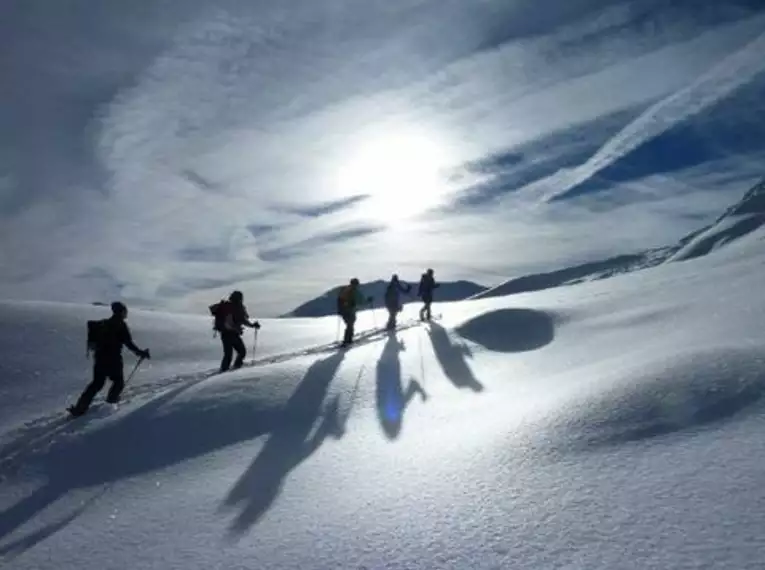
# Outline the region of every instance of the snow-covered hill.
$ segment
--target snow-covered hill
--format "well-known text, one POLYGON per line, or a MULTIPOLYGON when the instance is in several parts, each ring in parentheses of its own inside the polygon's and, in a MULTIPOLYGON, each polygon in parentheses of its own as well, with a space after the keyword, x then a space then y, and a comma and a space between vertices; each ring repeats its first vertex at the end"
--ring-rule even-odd
POLYGON ((713 223, 680 239, 677 244, 648 250, 634 254, 627 254, 552 271, 514 278, 479 293, 471 298, 477 299, 535 291, 561 286, 602 279, 621 274, 648 268, 667 262, 681 261, 708 254, 715 249, 749 236, 747 239, 762 239, 760 228, 765 222, 765 178, 746 193, 742 199, 724 213, 713 223))
MULTIPOLYGON (((288 317, 314 317, 336 315, 336 302, 337 296, 342 286, 338 286, 324 293, 318 297, 300 305, 284 316, 288 317)), ((443 302, 463 300, 485 291, 486 287, 469 281, 461 280, 452 282, 439 282, 437 293, 438 299, 443 302)), ((374 300, 374 307, 383 307, 384 292, 389 282, 381 280, 370 282, 362 283, 361 288, 365 295, 372 296, 374 300)), ((410 294, 401 294, 402 302, 407 303, 417 299, 417 288, 419 281, 419 277, 410 282, 402 280, 402 284, 412 285, 410 294)))
POLYGON ((674 249, 670 248, 659 248, 641 253, 616 256, 605 260, 586 263, 548 272, 533 274, 511 279, 494 287, 481 292, 471 298, 475 299, 488 298, 542 290, 567 285, 607 278, 617 275, 651 267, 664 262, 674 249))
POLYGON ((678 249, 671 257, 670 261, 682 261, 705 255, 714 250, 743 238, 762 240, 764 236, 761 228, 765 222, 765 178, 755 186, 743 197, 741 201, 727 211, 711 225, 685 238, 678 249))
MULTIPOLYGON (((138 345, 151 347, 155 360, 138 372, 119 411, 100 406, 79 420, 65 420, 62 409, 85 384, 89 364, 84 358, 84 321, 104 308, 35 304, 0 306, 0 387, 3 407, 0 446, 0 556, 8 568, 20 569, 399 568, 738 568, 760 568, 762 559, 764 411, 765 299, 759 292, 765 276, 761 243, 745 241, 705 257, 564 288, 439 305, 442 320, 424 325, 412 320, 417 307, 407 306, 397 334, 365 334, 360 345, 346 352, 334 351, 337 318, 264 320, 254 363, 235 373, 210 377, 217 364, 218 346, 210 335, 209 319, 133 311, 130 318, 138 345)), ((362 333, 375 324, 367 311, 358 326, 362 333)))

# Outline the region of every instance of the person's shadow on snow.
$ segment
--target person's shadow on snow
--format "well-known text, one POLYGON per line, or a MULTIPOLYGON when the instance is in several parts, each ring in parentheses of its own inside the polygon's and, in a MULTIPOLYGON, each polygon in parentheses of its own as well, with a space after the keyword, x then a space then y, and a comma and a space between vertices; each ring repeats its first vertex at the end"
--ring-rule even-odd
POLYGON ((419 394, 423 400, 427 399, 427 395, 419 383, 414 379, 410 379, 405 391, 403 386, 399 353, 405 349, 405 344, 394 335, 390 333, 376 367, 376 406, 380 425, 388 438, 395 439, 400 433, 403 419, 404 411, 415 395, 419 394))
POLYGON ((329 435, 342 436, 342 426, 338 426, 337 405, 322 406, 330 385, 344 357, 343 351, 329 357, 318 360, 309 367, 304 377, 283 408, 278 421, 264 445, 251 464, 230 490, 223 503, 223 507, 238 508, 238 513, 228 528, 231 536, 241 535, 258 522, 275 501, 288 474, 317 450, 329 435), (319 425, 314 429, 317 418, 321 418, 319 425))
MULTIPOLYGON (((93 410, 79 419, 55 421, 53 429, 41 430, 40 444, 32 434, 20 434, 16 441, 0 449, 0 477, 15 465, 26 465, 47 478, 46 483, 0 513, 0 540, 14 532, 70 492, 77 489, 97 489, 93 495, 98 496, 112 483, 132 476, 157 470, 269 432, 281 419, 280 412, 264 404, 262 408, 254 408, 250 400, 201 401, 174 408, 163 408, 184 392, 205 379, 190 381, 155 398, 121 418, 90 430, 88 424, 93 420, 106 420, 110 414, 93 410), (189 433, 189 426, 216 426, 189 433), (14 452, 6 457, 5 451, 14 452)), ((13 558, 60 530, 81 514, 90 501, 86 501, 85 506, 75 509, 72 513, 10 543, 0 544, 0 557, 13 558)))
POLYGON ((466 358, 472 354, 466 345, 453 343, 443 326, 433 322, 429 322, 428 332, 437 360, 447 378, 458 388, 469 388, 476 392, 482 392, 484 387, 475 376, 467 363, 466 358))

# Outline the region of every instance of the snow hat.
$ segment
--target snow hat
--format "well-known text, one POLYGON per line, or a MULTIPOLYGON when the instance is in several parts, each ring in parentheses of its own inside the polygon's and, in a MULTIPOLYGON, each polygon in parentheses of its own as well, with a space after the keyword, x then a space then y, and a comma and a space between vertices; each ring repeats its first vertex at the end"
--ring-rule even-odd
POLYGON ((358 279, 354 277, 354 278, 351 279, 350 284, 354 286, 358 286, 360 283, 358 279))
POLYGON ((243 295, 241 291, 237 290, 235 290, 230 294, 229 299, 231 301, 235 302, 239 302, 243 301, 243 295))

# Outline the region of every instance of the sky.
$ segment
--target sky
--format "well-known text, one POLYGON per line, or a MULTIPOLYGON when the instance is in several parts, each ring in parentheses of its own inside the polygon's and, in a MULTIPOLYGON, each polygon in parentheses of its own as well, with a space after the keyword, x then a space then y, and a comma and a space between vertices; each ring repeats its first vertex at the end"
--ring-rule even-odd
POLYGON ((545 5, 527 0, 346 0, 308 1, 179 0, 115 2, 7 0, 0 13, 0 298, 88 302, 121 298, 135 305, 197 312, 237 287, 254 313, 266 316, 282 313, 354 276, 370 281, 397 272, 410 281, 431 266, 439 279, 470 279, 489 286, 523 274, 667 244, 713 220, 763 176, 765 9, 759 1, 559 0, 545 5))

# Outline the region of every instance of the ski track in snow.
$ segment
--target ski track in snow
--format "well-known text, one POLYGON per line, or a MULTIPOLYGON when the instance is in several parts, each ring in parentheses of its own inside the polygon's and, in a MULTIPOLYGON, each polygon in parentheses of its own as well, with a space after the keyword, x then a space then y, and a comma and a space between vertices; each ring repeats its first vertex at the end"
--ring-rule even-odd
MULTIPOLYGON (((10 431, 2 439, 10 442, 0 446, 0 481, 12 473, 19 460, 44 451, 56 443, 59 437, 73 434, 85 424, 112 417, 122 411, 132 411, 155 400, 181 391, 197 385, 205 381, 222 375, 217 368, 193 373, 174 376, 154 382, 132 386, 128 385, 123 393, 123 400, 116 407, 96 399, 87 414, 79 418, 69 418, 64 410, 45 415, 25 423, 20 427, 10 431)), ((251 359, 243 364, 242 369, 261 367, 278 364, 297 359, 345 350, 350 350, 385 339, 391 332, 382 327, 356 333, 353 347, 342 349, 337 342, 316 345, 303 349, 289 351, 265 357, 251 359)), ((419 319, 409 319, 398 324, 395 333, 401 332, 423 324, 419 319)), ((354 384, 352 397, 355 397, 363 370, 363 366, 354 384)), ((432 319, 437 322, 442 317, 436 313, 432 319)))

